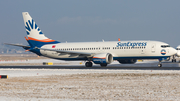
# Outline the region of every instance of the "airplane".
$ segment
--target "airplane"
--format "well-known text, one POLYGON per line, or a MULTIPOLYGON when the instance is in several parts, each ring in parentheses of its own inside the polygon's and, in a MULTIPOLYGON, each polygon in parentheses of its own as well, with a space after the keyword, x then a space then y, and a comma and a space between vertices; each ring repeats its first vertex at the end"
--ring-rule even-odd
POLYGON ((105 67, 109 64, 116 60, 117 61, 122 64, 133 64, 137 62, 137 59, 157 59, 159 60, 158 67, 162 67, 162 63, 160 63, 164 60, 169 60, 171 56, 177 53, 177 51, 168 44, 163 42, 157 41, 140 40, 136 41, 111 41, 105 42, 107 41, 97 42, 76 42, 64 43, 54 40, 50 39, 43 34, 43 33, 29 14, 28 12, 22 12, 23 17, 26 31, 27 35, 27 39, 25 36, 25 38, 29 44, 28 46, 24 45, 13 44, 5 43, 8 45, 18 46, 23 48, 27 51, 33 52, 34 53, 40 56, 43 56, 55 59, 70 61, 82 60, 86 61, 85 66, 88 67, 92 67, 94 62, 94 64, 100 64, 100 66, 105 67))

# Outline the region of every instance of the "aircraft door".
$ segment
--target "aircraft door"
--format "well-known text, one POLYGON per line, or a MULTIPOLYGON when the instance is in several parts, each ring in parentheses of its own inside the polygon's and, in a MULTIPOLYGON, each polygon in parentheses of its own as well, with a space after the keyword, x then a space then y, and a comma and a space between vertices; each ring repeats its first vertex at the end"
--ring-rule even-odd
POLYGON ((155 53, 156 45, 154 42, 151 46, 151 52, 154 53, 155 53))

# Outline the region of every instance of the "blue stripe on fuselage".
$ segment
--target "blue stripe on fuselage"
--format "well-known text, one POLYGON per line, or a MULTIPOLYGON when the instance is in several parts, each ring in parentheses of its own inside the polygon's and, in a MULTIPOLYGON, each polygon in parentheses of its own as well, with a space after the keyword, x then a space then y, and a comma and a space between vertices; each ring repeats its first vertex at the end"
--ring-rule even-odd
POLYGON ((47 44, 54 44, 61 43, 57 41, 49 42, 43 42, 32 40, 28 40, 28 44, 29 43, 31 47, 36 47, 34 46, 39 47, 40 47, 47 44))
POLYGON ((42 56, 42 55, 39 49, 30 49, 30 51, 40 56, 42 56))
MULTIPOLYGON (((113 57, 113 60, 128 59, 159 59, 164 58, 168 58, 171 56, 145 56, 143 57, 113 57)), ((88 60, 88 58, 84 57, 86 58, 53 58, 56 59, 60 60, 73 61, 84 60, 88 60)), ((51 58, 52 58, 52 57, 51 56, 51 58)))
POLYGON ((32 40, 27 40, 27 41, 31 47, 32 48, 27 49, 30 51, 40 56, 42 56, 42 55, 39 49, 34 49, 35 47, 39 47, 39 48, 43 46, 43 45, 50 44, 54 44, 61 43, 57 41, 49 42, 43 42, 32 40))
POLYGON ((142 57, 138 56, 140 57, 136 56, 138 57, 113 57, 114 60, 125 59, 156 59, 167 58, 171 56, 140 56, 142 57))

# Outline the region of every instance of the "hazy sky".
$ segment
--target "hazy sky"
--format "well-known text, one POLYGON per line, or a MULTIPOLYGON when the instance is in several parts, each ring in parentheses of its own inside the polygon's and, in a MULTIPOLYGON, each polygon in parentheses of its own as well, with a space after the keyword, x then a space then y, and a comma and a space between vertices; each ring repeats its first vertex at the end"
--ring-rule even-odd
POLYGON ((25 38, 26 34, 23 20, 22 16, 22 12, 29 12, 29 13, 46 36, 52 39, 62 42, 68 41, 69 42, 97 41, 101 41, 103 39, 106 41, 113 41, 118 40, 119 37, 122 40, 153 40, 162 41, 168 43, 172 46, 175 47, 180 44, 180 0, 0 0, 0 43, 20 43, 27 44, 25 38))

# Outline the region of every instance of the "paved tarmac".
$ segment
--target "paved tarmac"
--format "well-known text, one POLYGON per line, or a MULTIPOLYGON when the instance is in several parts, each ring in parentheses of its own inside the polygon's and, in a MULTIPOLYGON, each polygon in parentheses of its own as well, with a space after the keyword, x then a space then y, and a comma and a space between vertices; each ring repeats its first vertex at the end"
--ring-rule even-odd
POLYGON ((129 64, 111 64, 106 67, 100 67, 99 65, 95 65, 92 67, 86 67, 83 65, 73 65, 75 66, 71 65, 55 65, 47 66, 49 65, 33 66, 0 66, 0 68, 4 68, 15 69, 19 68, 20 69, 103 69, 118 70, 124 69, 129 70, 180 70, 180 63, 179 63, 163 62, 162 65, 162 67, 158 67, 157 64, 159 63, 145 63, 129 64))

